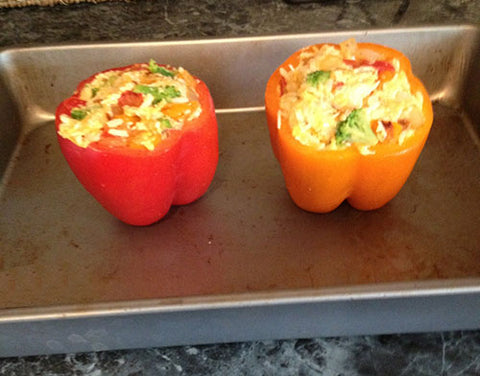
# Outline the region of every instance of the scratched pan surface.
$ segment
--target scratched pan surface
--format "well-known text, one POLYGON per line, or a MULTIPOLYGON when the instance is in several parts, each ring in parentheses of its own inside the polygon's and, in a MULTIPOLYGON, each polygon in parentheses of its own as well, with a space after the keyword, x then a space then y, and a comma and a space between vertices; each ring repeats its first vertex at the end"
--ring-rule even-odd
POLYGON ((480 89, 480 31, 472 26, 439 27, 327 33, 196 41, 71 45, 3 50, 0 54, 0 356, 287 337, 450 329, 480 327, 476 314, 480 306, 480 157, 479 147, 480 89), (434 102, 435 119, 429 140, 407 184, 391 203, 374 212, 359 212, 345 204, 330 214, 318 215, 299 210, 288 197, 279 168, 271 152, 263 107, 264 86, 273 69, 298 48, 317 42, 338 42, 353 36, 358 40, 385 44, 403 51, 411 59, 415 73, 423 80, 434 102), (217 106, 220 135, 220 160, 214 181, 206 195, 191 205, 173 208, 165 219, 147 228, 129 227, 109 215, 78 183, 62 156, 56 142, 53 115, 56 105, 73 91, 77 82, 97 71, 151 59, 187 68, 208 83, 217 106), (456 317, 449 317, 450 307, 460 296, 463 302, 456 317))

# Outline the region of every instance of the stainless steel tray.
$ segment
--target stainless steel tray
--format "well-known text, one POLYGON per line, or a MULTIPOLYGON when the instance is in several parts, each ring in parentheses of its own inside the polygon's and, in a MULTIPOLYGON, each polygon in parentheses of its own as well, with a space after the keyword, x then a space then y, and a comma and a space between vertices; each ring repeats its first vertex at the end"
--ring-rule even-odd
POLYGON ((480 30, 473 25, 451 26, 167 42, 90 44, 6 49, 0 53, 0 356, 25 355, 276 338, 324 336, 480 328, 480 120, 480 30), (278 165, 271 152, 263 107, 263 97, 266 80, 277 65, 298 48, 321 41, 338 42, 350 37, 399 48, 410 57, 416 74, 423 80, 434 101, 435 119, 431 136, 409 181, 398 196, 384 208, 371 212, 359 212, 345 204, 331 214, 317 215, 301 211, 289 200, 278 165), (80 186, 65 162, 56 143, 53 116, 56 105, 72 92, 77 82, 99 70, 151 59, 185 67, 208 83, 218 110, 221 155, 217 173, 208 193, 192 205, 174 208, 164 220, 146 228, 128 227, 112 217, 80 186))

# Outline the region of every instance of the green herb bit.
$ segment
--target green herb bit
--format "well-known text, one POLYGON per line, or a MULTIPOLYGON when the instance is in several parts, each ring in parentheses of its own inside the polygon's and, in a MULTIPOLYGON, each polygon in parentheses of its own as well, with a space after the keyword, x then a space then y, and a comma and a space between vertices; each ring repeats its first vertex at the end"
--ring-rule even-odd
POLYGON ((165 118, 162 118, 158 121, 160 121, 161 127, 162 129, 171 128, 172 128, 172 125, 169 119, 165 118))
POLYGON ((158 73, 163 75, 167 77, 174 77, 175 75, 175 73, 163 67, 158 65, 153 59, 150 59, 149 64, 149 69, 151 73, 158 73))
POLYGON ((99 90, 100 89, 95 87, 91 89, 91 98, 94 98, 97 94, 99 90))
POLYGON ((152 95, 154 98, 153 104, 156 104, 163 100, 168 101, 181 95, 181 92, 175 87, 169 85, 163 88, 153 86, 141 85, 136 85, 133 91, 139 93, 152 95))
POLYGON ((118 75, 113 75, 109 77, 107 83, 109 84, 107 85, 113 86, 115 82, 119 77, 118 75))
POLYGON ((83 109, 77 108, 73 108, 71 111, 71 117, 76 120, 81 120, 85 118, 87 114, 87 111, 83 109))
POLYGON ((379 141, 371 128, 366 117, 364 110, 360 109, 354 109, 345 120, 338 123, 335 137, 338 144, 350 142, 351 143, 358 143, 366 145, 374 145, 379 141))
POLYGON ((307 73, 306 81, 308 84, 316 86, 317 85, 326 82, 330 77, 330 71, 317 70, 308 74, 307 73))

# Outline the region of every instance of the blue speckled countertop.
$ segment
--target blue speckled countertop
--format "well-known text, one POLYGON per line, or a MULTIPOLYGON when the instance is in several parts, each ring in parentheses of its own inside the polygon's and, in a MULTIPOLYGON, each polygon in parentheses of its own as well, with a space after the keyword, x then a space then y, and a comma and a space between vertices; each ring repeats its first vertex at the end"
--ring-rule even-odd
POLYGON ((320 339, 322 338, 275 341, 259 341, 242 343, 143 349, 132 350, 0 359, 0 375, 87 375, 91 376, 110 375, 124 376, 151 375, 253 375, 326 375, 330 376, 377 375, 388 376, 403 375, 440 376, 453 375, 472 376, 480 374, 480 332, 455 332, 451 333, 351 337, 320 339))
MULTIPOLYGON (((221 36, 240 36, 270 34, 437 24, 480 23, 480 2, 463 0, 328 0, 297 5, 278 0, 258 1, 249 0, 217 2, 213 0, 149 1, 134 0, 126 2, 87 3, 65 6, 0 9, 0 48, 22 45, 37 45, 71 42, 159 40, 221 36)), ((480 375, 480 331, 329 338, 297 339, 277 341, 259 341, 242 343, 145 349, 0 359, 0 375, 232 375, 329 375, 336 376, 361 375, 480 375)))
POLYGON ((334 30, 357 29, 436 24, 478 23, 480 19, 480 6, 477 1, 458 0, 327 0, 301 4, 293 4, 279 0, 261 1, 246 0, 217 2, 213 0, 150 1, 142 0, 125 2, 110 2, 94 4, 86 3, 67 6, 17 8, 0 10, 0 47, 22 44, 45 44, 59 42, 159 40, 219 36, 239 36, 282 33, 311 32, 334 30))

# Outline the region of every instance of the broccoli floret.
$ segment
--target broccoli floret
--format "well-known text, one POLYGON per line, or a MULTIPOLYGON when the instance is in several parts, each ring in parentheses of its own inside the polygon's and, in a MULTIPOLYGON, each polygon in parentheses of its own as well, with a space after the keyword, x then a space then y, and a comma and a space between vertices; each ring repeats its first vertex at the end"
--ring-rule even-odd
POLYGON ((313 86, 317 86, 319 84, 326 82, 330 77, 330 71, 317 70, 308 74, 307 75, 306 79, 307 83, 313 86))
POLYGON ((377 144, 378 140, 375 134, 372 130, 367 120, 365 113, 362 109, 356 109, 351 112, 345 120, 338 123, 335 136, 337 144, 348 143, 356 143, 366 145, 372 145, 377 144))

